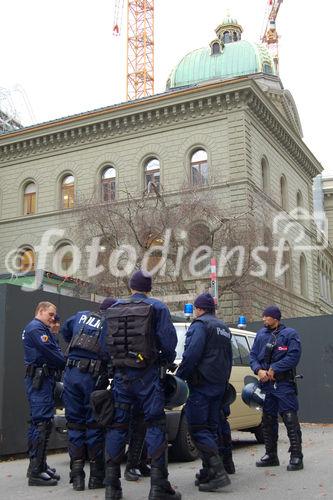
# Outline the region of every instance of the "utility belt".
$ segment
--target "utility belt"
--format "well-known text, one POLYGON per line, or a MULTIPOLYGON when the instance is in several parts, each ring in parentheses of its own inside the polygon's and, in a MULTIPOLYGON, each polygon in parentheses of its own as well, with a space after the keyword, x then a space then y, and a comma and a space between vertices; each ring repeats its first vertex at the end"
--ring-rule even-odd
POLYGON ((26 376, 31 378, 32 380, 32 385, 33 389, 37 390, 41 390, 45 377, 55 376, 58 372, 58 370, 53 368, 49 367, 45 364, 41 366, 29 365, 26 368, 26 376))
POLYGON ((93 376, 98 376, 107 371, 107 366, 104 361, 97 359, 82 358, 78 359, 67 359, 66 366, 70 368, 75 367, 79 369, 83 373, 89 373, 93 376))
POLYGON ((26 376, 33 378, 35 375, 37 371, 39 371, 45 376, 53 376, 58 373, 58 370, 53 368, 49 367, 45 364, 41 366, 41 367, 33 365, 28 365, 26 368, 26 376))
POLYGON ((294 370, 291 369, 284 372, 277 373, 276 372, 274 376, 276 381, 279 382, 287 381, 290 382, 295 382, 295 374, 294 370))

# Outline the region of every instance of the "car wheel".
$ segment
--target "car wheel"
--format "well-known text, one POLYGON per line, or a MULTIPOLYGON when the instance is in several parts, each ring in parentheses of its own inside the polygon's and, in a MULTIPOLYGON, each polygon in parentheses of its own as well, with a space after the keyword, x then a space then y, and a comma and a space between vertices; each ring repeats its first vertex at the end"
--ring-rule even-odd
POLYGON ((256 439, 259 444, 264 444, 264 437, 262 427, 262 425, 259 425, 258 427, 253 430, 254 436, 255 434, 256 439))
POLYGON ((182 461, 186 462, 193 461, 197 459, 199 455, 197 448, 193 442, 189 432, 188 427, 187 421, 185 415, 182 415, 176 439, 173 444, 171 450, 173 458, 182 461))

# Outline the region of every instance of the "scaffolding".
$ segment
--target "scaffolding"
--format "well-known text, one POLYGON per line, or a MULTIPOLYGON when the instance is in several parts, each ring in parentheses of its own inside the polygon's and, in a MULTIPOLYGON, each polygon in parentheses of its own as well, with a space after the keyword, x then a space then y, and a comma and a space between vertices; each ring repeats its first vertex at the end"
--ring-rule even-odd
POLYGON ((11 93, 8 89, 0 88, 0 134, 2 134, 16 130, 22 128, 22 125, 17 118, 17 113, 13 101, 11 93))

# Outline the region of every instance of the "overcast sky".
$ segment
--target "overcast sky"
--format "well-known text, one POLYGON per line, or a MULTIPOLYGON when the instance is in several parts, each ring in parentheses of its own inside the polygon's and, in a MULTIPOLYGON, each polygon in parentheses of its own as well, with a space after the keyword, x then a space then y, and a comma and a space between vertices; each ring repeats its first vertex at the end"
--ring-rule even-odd
MULTIPOLYGON (((44 121, 90 110, 124 101, 126 89, 125 12, 123 22, 123 37, 112 36, 115 0, 59 0, 52 2, 41 0, 1 0, 0 5, 1 34, 0 65, 0 87, 12 90, 18 85, 22 86, 27 96, 37 122, 44 121)), ((331 123, 333 112, 331 93, 330 71, 332 58, 330 50, 332 46, 330 26, 331 2, 327 0, 306 1, 302 0, 284 0, 279 13, 277 25, 280 36, 280 76, 285 87, 291 91, 296 102, 302 123, 305 141, 328 173, 333 173, 333 161, 331 153, 331 123)), ((207 45, 215 36, 214 30, 224 17, 228 8, 244 28, 243 39, 259 41, 268 0, 155 0, 155 93, 164 91, 167 78, 171 70, 181 57, 191 50, 207 45)), ((22 99, 18 93, 14 92, 16 106, 21 107, 22 99)))

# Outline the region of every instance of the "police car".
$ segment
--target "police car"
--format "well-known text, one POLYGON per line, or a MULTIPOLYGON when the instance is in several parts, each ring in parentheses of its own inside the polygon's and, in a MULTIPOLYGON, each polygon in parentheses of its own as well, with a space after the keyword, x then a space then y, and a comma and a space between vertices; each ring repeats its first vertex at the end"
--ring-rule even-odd
MULTIPOLYGON (((249 375, 253 376, 249 363, 249 353, 254 341, 255 333, 239 329, 231 328, 232 336, 233 366, 230 380, 231 384, 235 387, 237 395, 236 400, 231 406, 231 414, 229 420, 232 430, 244 431, 253 433, 259 443, 263 443, 263 437, 261 427, 261 413, 258 411, 245 405, 241 398, 241 394, 244 384, 244 378, 249 375)), ((198 452, 192 441, 189 433, 186 419, 183 408, 181 407, 171 410, 166 410, 168 440, 171 447, 171 453, 174 458, 180 461, 191 461, 198 458, 198 452)), ((178 338, 176 362, 178 365, 181 361, 186 337, 186 332, 190 323, 179 321, 174 318, 174 325, 176 329, 178 338)), ((54 419, 56 432, 66 434, 66 422, 63 409, 58 408, 54 419)))

